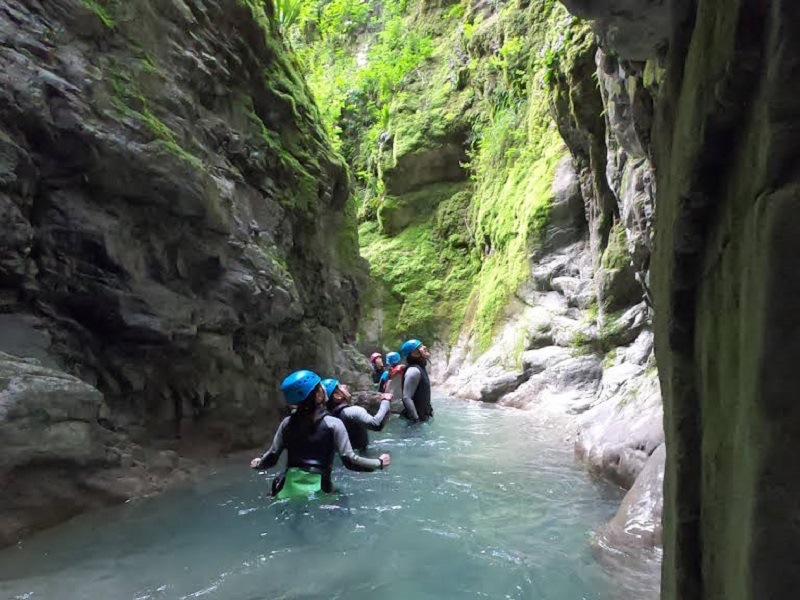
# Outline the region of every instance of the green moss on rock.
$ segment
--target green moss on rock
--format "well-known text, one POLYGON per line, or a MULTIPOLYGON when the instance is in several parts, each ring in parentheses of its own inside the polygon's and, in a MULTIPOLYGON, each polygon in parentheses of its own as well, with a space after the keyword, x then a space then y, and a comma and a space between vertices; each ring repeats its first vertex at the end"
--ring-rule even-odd
POLYGON ((488 347, 510 299, 530 273, 529 257, 541 246, 546 227, 555 165, 567 152, 550 115, 550 99, 545 86, 548 64, 543 58, 548 51, 558 53, 557 60, 565 63, 573 57, 572 45, 594 42, 559 3, 512 0, 485 18, 462 3, 444 6, 438 3, 390 3, 384 12, 365 12, 357 23, 348 17, 331 31, 331 21, 316 24, 326 30, 321 38, 293 36, 311 73, 310 82, 322 105, 328 107, 329 129, 340 137, 341 145, 361 184, 360 229, 363 255, 369 259, 378 291, 372 296, 392 305, 383 314, 390 319, 387 336, 395 340, 405 334, 434 335, 447 342, 467 326, 475 335, 478 351, 488 347), (402 33, 406 40, 395 49, 402 68, 387 64, 371 51, 388 43, 387 35, 402 33), (409 60, 405 52, 416 45, 416 60, 409 60), (449 183, 469 175, 472 182, 449 183), (332 39, 346 48, 334 51, 332 39))
POLYGON ((115 21, 109 9, 108 5, 111 4, 108 0, 82 0, 83 5, 96 14, 103 24, 110 29, 114 29, 116 25, 115 21))

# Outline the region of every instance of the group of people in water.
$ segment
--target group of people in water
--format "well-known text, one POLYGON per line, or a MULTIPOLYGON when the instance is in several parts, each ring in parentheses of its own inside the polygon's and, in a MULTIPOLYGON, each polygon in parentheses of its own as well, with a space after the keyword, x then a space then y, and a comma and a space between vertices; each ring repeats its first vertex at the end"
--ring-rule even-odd
POLYGON ((280 423, 271 445, 264 454, 251 460, 251 468, 262 470, 275 466, 284 450, 288 453, 287 468, 272 481, 272 495, 281 498, 307 495, 314 492, 333 492, 332 475, 334 455, 338 452, 346 469, 358 471, 372 471, 386 468, 390 463, 390 454, 382 454, 376 459, 360 456, 356 451, 363 452, 369 444, 368 430, 380 431, 388 418, 391 400, 401 398, 404 406, 401 416, 412 422, 428 421, 433 415, 430 383, 426 367, 431 354, 418 339, 410 339, 403 343, 399 352, 387 353, 385 364, 381 353, 373 353, 370 358, 375 386, 382 395, 380 406, 374 417, 362 407, 351 405, 351 394, 347 385, 334 378, 324 379, 310 370, 295 371, 285 378, 281 386, 282 393, 291 413, 280 423))

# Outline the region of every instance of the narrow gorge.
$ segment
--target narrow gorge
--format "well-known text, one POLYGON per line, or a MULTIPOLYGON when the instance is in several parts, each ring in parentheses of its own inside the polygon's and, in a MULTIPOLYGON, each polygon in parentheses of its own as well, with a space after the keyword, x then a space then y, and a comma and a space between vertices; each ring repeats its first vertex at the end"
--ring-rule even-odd
MULTIPOLYGON (((598 505, 578 519, 581 541, 608 570, 661 570, 661 597, 670 600, 790 598, 797 572, 799 479, 788 458, 800 437, 792 393, 800 350, 800 278, 793 267, 800 228, 798 173, 800 102, 793 93, 800 60, 800 42, 792 35, 800 10, 790 0, 318 0, 8 0, 0 5, 0 525, 0 546, 24 545, 32 534, 87 512, 197 481, 225 455, 265 444, 284 412, 278 384, 291 369, 306 368, 338 377, 360 391, 371 389, 369 352, 396 350, 406 338, 419 337, 434 350, 430 377, 443 395, 460 400, 467 425, 430 434, 456 458, 442 464, 442 480, 424 471, 429 449, 414 433, 418 476, 394 454, 402 484, 419 477, 433 493, 467 503, 505 488, 516 505, 560 485, 546 473, 523 479, 534 456, 477 460, 466 448, 481 445, 481 423, 490 423, 519 449, 527 442, 506 420, 517 418, 547 468, 557 469, 544 440, 558 440, 590 475, 557 471, 585 505, 596 492, 598 505)), ((489 549, 521 594, 571 598, 584 588, 540 589, 514 569, 537 569, 525 550, 489 549)), ((420 528, 459 541, 469 526, 430 514, 420 528)), ((398 501, 381 497, 381 510, 401 510, 420 501, 393 479, 398 501)), ((118 597, 173 598, 154 583, 146 594, 133 588, 118 597)), ((458 423, 457 401, 448 400, 442 418, 458 423)), ((536 525, 556 540, 547 518, 533 510, 536 525)), ((586 571, 586 590, 595 589, 597 573, 586 571)), ((300 598, 328 596, 297 587, 300 598)), ((498 572, 475 565, 487 582, 498 572)), ((237 515, 258 510, 248 498, 237 515)), ((405 435, 395 427, 385 444, 405 435)))

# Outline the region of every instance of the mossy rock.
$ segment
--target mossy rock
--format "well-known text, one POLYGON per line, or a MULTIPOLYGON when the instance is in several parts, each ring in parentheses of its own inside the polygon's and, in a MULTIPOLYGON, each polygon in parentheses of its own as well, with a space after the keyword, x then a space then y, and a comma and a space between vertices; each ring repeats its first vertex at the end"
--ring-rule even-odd
POLYGON ((466 146, 461 143, 449 142, 432 148, 428 148, 396 158, 394 165, 384 170, 384 181, 388 194, 402 195, 419 189, 427 185, 438 183, 465 181, 469 174, 463 166, 467 159, 466 146))
POLYGON ((470 232, 471 228, 470 204, 473 196, 473 190, 469 189, 457 192, 439 204, 436 215, 435 231, 438 237, 454 248, 470 248, 474 241, 470 232))
POLYGON ((635 279, 635 272, 632 266, 628 264, 618 268, 601 268, 597 275, 599 286, 599 301, 605 312, 614 312, 636 304, 642 300, 643 294, 643 289, 640 283, 635 279))
POLYGON ((387 196, 377 211, 377 219, 381 233, 388 235, 395 235, 412 223, 417 215, 418 208, 414 202, 405 197, 398 198, 393 196, 387 196))
POLYGON ((381 233, 391 236, 397 234, 413 223, 428 219, 442 203, 448 202, 450 198, 462 191, 464 186, 462 182, 444 183, 426 186, 415 192, 399 196, 387 196, 377 210, 377 218, 381 233))

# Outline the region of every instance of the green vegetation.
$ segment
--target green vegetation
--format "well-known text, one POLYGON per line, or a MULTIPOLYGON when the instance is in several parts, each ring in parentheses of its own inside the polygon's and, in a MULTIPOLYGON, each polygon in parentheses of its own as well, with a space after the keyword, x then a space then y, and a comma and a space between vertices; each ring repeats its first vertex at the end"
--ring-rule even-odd
POLYGON ((608 243, 602 257, 602 267, 609 269, 616 269, 623 268, 629 264, 630 260, 630 255, 628 249, 627 234, 624 226, 621 221, 617 221, 612 228, 609 237, 608 243))
POLYGON ((154 139, 162 143, 167 150, 199 169, 204 168, 201 160, 184 149, 178 142, 172 130, 151 111, 148 100, 134 83, 130 75, 122 72, 114 72, 110 81, 113 96, 111 100, 113 107, 123 115, 137 120, 147 127, 154 139))
POLYGON ((305 0, 275 0, 275 16, 283 32, 288 30, 294 25, 305 18, 310 7, 310 3, 305 0))
POLYGON ((607 352, 603 360, 603 368, 607 369, 613 366, 615 362, 617 355, 617 348, 613 348, 607 352))
POLYGON ((405 337, 413 335, 426 339, 455 337, 460 330, 473 285, 474 278, 480 267, 480 260, 462 241, 460 237, 451 233, 454 215, 459 213, 458 207, 468 203, 469 193, 463 186, 451 186, 452 195, 441 203, 434 213, 413 223, 394 236, 382 235, 375 221, 367 221, 361 225, 359 232, 363 255, 370 261, 374 283, 381 288, 385 321, 388 325, 386 343, 396 345, 405 337))
POLYGON ((547 223, 554 167, 566 152, 550 114, 549 84, 572 56, 569 44, 583 40, 576 22, 553 0, 531 3, 513 0, 502 6, 473 11, 467 1, 444 7, 422 0, 316 0, 285 33, 300 59, 328 130, 354 172, 358 184, 357 205, 362 253, 370 262, 375 289, 371 296, 382 304, 387 344, 409 334, 452 342, 466 326, 476 337, 476 350, 487 349, 512 295, 529 275, 529 258, 540 246, 547 223), (467 145, 465 182, 451 184, 452 172, 436 164, 437 149, 467 145), (429 162, 449 174, 437 184, 427 171, 424 183, 415 184, 412 177, 429 162), (401 196, 393 185, 395 172, 405 186, 401 196))
POLYGON ((116 23, 107 6, 109 4, 108 0, 82 0, 83 4, 90 10, 96 14, 98 18, 102 21, 104 25, 110 29, 114 29, 116 27, 116 23))

